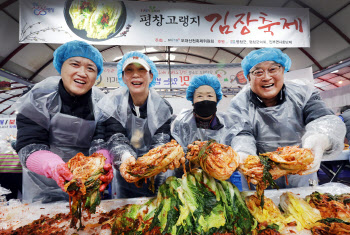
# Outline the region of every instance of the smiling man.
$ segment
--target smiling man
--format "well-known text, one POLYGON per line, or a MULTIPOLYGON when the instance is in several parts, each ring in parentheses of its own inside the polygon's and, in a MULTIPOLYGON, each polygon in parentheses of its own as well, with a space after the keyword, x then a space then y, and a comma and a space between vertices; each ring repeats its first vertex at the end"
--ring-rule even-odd
MULTIPOLYGON (((276 181, 279 186, 283 188, 288 187, 300 187, 309 185, 309 179, 314 180, 317 184, 317 170, 319 169, 321 160, 323 156, 331 157, 336 156, 343 150, 343 140, 345 133, 345 127, 341 120, 330 111, 321 99, 319 94, 313 86, 308 86, 301 80, 298 82, 290 82, 284 81, 284 73, 290 69, 291 63, 289 56, 278 49, 272 48, 263 48, 249 53, 241 62, 245 77, 249 80, 250 84, 244 87, 241 92, 232 99, 229 110, 232 114, 240 115, 244 119, 249 120, 250 124, 250 128, 243 130, 234 138, 232 147, 240 156, 240 162, 243 163, 248 155, 254 155, 267 152, 274 151, 279 147, 298 145, 305 148, 311 148, 314 154, 315 158, 311 168, 304 172, 302 176, 296 175, 288 175, 289 186, 285 180, 281 178, 276 181)), ((245 179, 242 183, 245 189, 248 189, 245 179)))
MULTIPOLYGON (((118 80, 121 87, 114 92, 110 93, 99 102, 98 106, 102 111, 107 119, 105 123, 106 132, 103 138, 94 142, 95 147, 93 151, 99 150, 108 152, 117 171, 116 176, 116 181, 113 185, 113 194, 118 198, 127 198, 147 196, 157 195, 148 189, 148 183, 139 188, 131 183, 127 183, 124 178, 129 177, 126 175, 121 175, 119 171, 120 165, 125 161, 135 162, 136 158, 141 156, 146 153, 151 149, 170 141, 170 124, 173 111, 171 105, 156 92, 152 87, 155 86, 158 73, 156 66, 147 56, 139 52, 130 52, 125 54, 117 66, 117 70, 118 80)), ((174 172, 168 172, 157 175, 155 179, 155 184, 156 188, 165 181, 166 177, 174 172)))
MULTIPOLYGON (((91 45, 81 41, 71 41, 59 47, 54 53, 53 65, 61 76, 49 77, 37 84, 28 92, 17 101, 17 126, 18 130, 16 148, 24 168, 23 173, 23 202, 30 202, 38 201, 49 202, 68 199, 67 193, 63 192, 65 180, 70 180, 72 176, 65 163, 79 152, 88 155, 91 142, 96 134, 97 114, 94 110, 98 102, 104 95, 99 89, 93 86, 97 78, 103 72, 103 58, 99 51, 91 45)), ((104 169, 108 171, 108 175, 101 178, 105 183, 99 188, 102 192, 113 177, 111 164, 106 164, 104 169)))

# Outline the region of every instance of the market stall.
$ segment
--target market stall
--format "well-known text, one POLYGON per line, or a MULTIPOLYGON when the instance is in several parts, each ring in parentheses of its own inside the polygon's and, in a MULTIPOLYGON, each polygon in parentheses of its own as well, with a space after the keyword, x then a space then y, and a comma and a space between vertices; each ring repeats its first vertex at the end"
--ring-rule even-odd
MULTIPOLYGON (((311 48, 311 31, 318 27, 311 14, 319 16, 302 1, 288 1, 282 6, 261 6, 249 0, 246 6, 193 4, 184 2, 113 1, 109 0, 87 1, 74 0, 58 1, 51 0, 35 1, 19 0, 19 50, 28 45, 54 45, 53 65, 46 71, 47 61, 24 83, 32 87, 24 93, 5 98, 0 103, 21 96, 10 114, 16 114, 20 127, 18 132, 20 137, 15 147, 23 165, 25 199, 8 201, 0 197, 0 234, 205 234, 260 235, 297 234, 303 235, 350 234, 350 182, 341 183, 336 179, 350 161, 350 150, 343 150, 345 127, 339 117, 333 114, 320 97, 321 85, 315 87, 313 69, 324 69, 336 59, 320 57, 322 64, 315 60, 305 48, 311 48), (317 172, 321 168, 329 178, 329 184, 317 185, 317 172), (197 63, 191 63, 190 47, 202 52, 197 63), (184 57, 182 64, 173 65, 171 52, 184 57), (239 182, 250 189, 239 190, 234 184, 235 176, 242 176, 239 182), (296 48, 315 64, 298 60, 296 48), (101 200, 107 190, 121 199, 101 200), (336 171, 328 168, 326 163, 339 161, 336 171), (164 48, 164 58, 156 58, 157 48, 164 48), (116 47, 122 51, 117 55, 113 52, 116 47)), ((332 104, 333 93, 327 96, 327 104, 335 111, 347 96, 345 86, 337 104, 332 104)), ((350 39, 324 17, 320 17, 348 43, 350 39)), ((0 158, 16 158, 16 172, 22 170, 18 156, 1 153, 0 158)), ((318 82, 328 83, 337 88, 339 81, 321 77, 318 82)), ((1 70, 0 74, 21 81, 19 76, 1 70)), ((338 53, 345 58, 346 51, 338 40, 338 53)), ((13 52, 1 64, 0 68, 17 53, 13 52)), ((0 11, 12 2, 7 1, 0 6, 0 11)), ((346 71, 341 76, 350 81, 346 71)), ((0 196, 7 191, 0 187, 0 196)))

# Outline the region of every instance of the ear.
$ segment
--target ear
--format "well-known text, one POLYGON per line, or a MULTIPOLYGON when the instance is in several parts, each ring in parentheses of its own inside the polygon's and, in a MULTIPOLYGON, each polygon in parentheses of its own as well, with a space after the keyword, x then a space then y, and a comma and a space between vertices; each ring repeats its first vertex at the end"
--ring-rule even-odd
POLYGON ((150 70, 149 74, 150 72, 150 84, 153 80, 153 74, 150 70))
POLYGON ((251 81, 250 74, 248 74, 247 77, 248 81, 250 82, 251 81))
POLYGON ((122 74, 122 79, 125 85, 127 84, 125 81, 124 71, 122 74))

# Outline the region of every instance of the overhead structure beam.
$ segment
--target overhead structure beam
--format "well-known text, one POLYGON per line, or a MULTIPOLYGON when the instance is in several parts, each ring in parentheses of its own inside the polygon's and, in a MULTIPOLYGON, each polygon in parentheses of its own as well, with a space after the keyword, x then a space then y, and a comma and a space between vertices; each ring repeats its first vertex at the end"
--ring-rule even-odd
POLYGON ((18 87, 12 88, 9 90, 0 91, 0 94, 8 92, 14 90, 27 88, 27 86, 20 86, 22 87, 18 87))
POLYGON ((235 52, 230 51, 227 49, 220 47, 215 47, 217 48, 231 54, 241 59, 243 59, 243 57, 238 54, 234 53, 235 52))
POLYGON ((299 50, 303 52, 321 71, 323 68, 316 59, 315 59, 310 55, 312 54, 310 54, 303 48, 299 48, 299 50))
POLYGON ((2 67, 14 56, 21 50, 26 46, 29 44, 27 42, 26 44, 22 44, 19 46, 14 50, 4 59, 0 62, 0 67, 2 67))
MULTIPOLYGON (((11 105, 9 105, 9 106, 1 111, 0 110, 0 114, 1 114, 7 110, 11 107, 13 106, 11 105)), ((14 113, 16 111, 13 111, 10 115, 14 113)))
POLYGON ((0 71, 0 76, 2 76, 9 79, 25 85, 28 86, 33 86, 34 84, 24 78, 12 73, 1 70, 0 71))
POLYGON ((315 78, 318 78, 322 76, 332 72, 336 70, 338 70, 345 67, 350 66, 350 58, 345 61, 336 65, 332 66, 329 67, 313 74, 314 79, 315 78))
MULTIPOLYGON (((21 96, 23 94, 19 94, 15 95, 0 101, 0 105, 1 104, 13 98, 21 96)), ((1 112, 0 111, 0 113, 1 113, 1 112)))
MULTIPOLYGON (((191 64, 193 63, 185 62, 185 61, 171 60, 170 63, 172 62, 175 63, 190 64, 191 64)), ((152 62, 157 63, 160 62, 158 63, 163 62, 168 62, 168 60, 156 60, 158 61, 154 61, 152 62)))
POLYGON ((8 0, 0 4, 0 10, 2 10, 8 6, 15 2, 17 2, 17 0, 8 0))
POLYGON ((304 8, 309 8, 310 12, 311 12, 318 17, 329 26, 336 32, 349 44, 350 44, 350 38, 345 34, 337 27, 325 17, 318 12, 314 9, 308 5, 303 2, 299 0, 292 0, 304 8))
POLYGON ((53 58, 48 61, 34 73, 28 80, 31 81, 45 68, 50 64, 53 62, 53 58))
MULTIPOLYGON (((182 52, 178 52, 174 51, 176 52, 171 52, 171 54, 175 54, 188 55, 200 58, 211 61, 211 60, 216 63, 218 63, 218 61, 214 60, 213 60, 210 58, 194 54, 190 53, 182 52)), ((148 52, 144 53, 147 55, 158 54, 166 53, 165 54, 169 52, 166 50, 164 51, 158 51, 152 52, 148 52)), ((113 61, 113 62, 117 62, 121 60, 120 59, 118 60, 113 61)))

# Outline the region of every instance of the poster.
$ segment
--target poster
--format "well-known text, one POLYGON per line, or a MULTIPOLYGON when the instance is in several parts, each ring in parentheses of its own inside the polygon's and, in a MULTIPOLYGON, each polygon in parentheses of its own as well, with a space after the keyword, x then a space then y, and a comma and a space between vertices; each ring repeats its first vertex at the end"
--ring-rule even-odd
POLYGON ((84 40, 91 44, 118 45, 174 46, 230 47, 310 47, 310 39, 309 10, 304 8, 279 8, 221 5, 212 5, 176 2, 146 2, 101 0, 20 0, 20 15, 19 42, 24 43, 63 43, 73 40, 84 40))
MULTIPOLYGON (((244 76, 243 72, 239 63, 231 64, 199 64, 187 65, 189 64, 181 65, 171 65, 170 74, 168 65, 156 65, 158 72, 158 77, 154 79, 156 79, 156 84, 154 88, 187 88, 193 76, 198 75, 202 75, 208 73, 217 76, 223 88, 233 88, 243 86, 248 83, 244 76)), ((104 64, 104 70, 100 77, 97 80, 95 84, 96 86, 101 88, 105 87, 110 88, 115 88, 119 87, 117 75, 117 62, 109 62, 104 64)))

